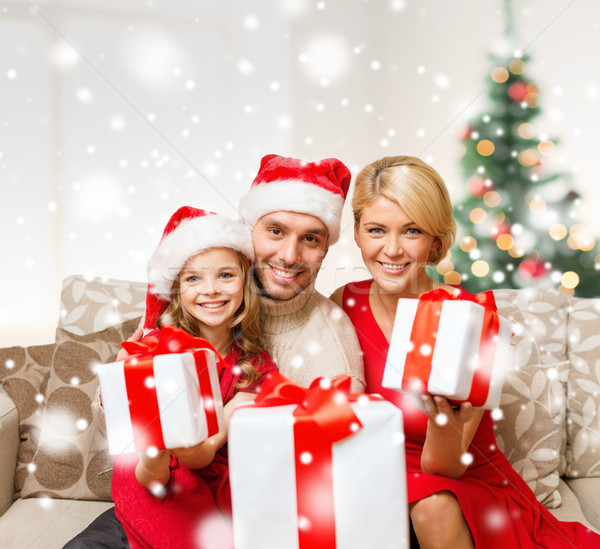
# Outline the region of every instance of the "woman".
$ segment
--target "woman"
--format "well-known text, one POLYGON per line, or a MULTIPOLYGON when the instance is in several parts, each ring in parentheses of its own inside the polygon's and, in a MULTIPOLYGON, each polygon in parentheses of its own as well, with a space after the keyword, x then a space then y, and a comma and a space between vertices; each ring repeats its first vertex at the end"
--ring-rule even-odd
POLYGON ((383 158, 365 167, 357 176, 352 204, 355 221, 355 237, 365 264, 373 278, 339 288, 330 297, 346 311, 355 326, 364 355, 366 391, 381 394, 403 410, 406 440, 407 487, 411 524, 421 549, 436 547, 502 549, 510 547, 540 548, 600 547, 600 537, 579 523, 560 523, 535 499, 535 495, 513 469, 503 454, 497 449, 490 412, 474 408, 469 402, 454 407, 442 396, 423 396, 422 400, 381 387, 398 298, 417 298, 425 292, 436 289, 446 290, 459 299, 473 300, 473 295, 460 288, 438 283, 428 276, 425 267, 439 262, 454 242, 456 227, 446 186, 437 172, 417 158, 405 156, 383 158))

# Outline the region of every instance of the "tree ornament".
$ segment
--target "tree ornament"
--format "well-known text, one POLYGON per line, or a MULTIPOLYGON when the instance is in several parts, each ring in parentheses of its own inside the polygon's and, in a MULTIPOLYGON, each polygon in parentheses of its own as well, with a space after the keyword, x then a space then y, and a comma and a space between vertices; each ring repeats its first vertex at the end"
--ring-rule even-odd
POLYGON ((471 133, 472 133, 474 129, 471 125, 466 125, 463 129, 460 135, 460 138, 462 141, 467 140, 471 138, 471 133))
POLYGON ((490 189, 486 185, 485 180, 483 177, 476 175, 469 177, 467 183, 469 191, 472 195, 477 197, 481 196, 490 189))
POLYGON ((521 81, 517 81, 510 85, 508 89, 508 94, 510 99, 516 102, 522 102, 525 98, 528 92, 526 83, 521 81))
POLYGON ((525 279, 537 279, 545 276, 549 273, 549 269, 546 265, 545 260, 530 258, 526 258, 519 264, 518 271, 521 276, 525 279))

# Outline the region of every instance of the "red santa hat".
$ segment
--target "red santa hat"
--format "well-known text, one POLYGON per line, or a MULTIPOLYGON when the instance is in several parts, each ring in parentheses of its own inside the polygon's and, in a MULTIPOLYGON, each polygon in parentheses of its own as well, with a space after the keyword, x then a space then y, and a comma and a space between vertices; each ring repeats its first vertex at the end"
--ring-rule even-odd
POLYGON ((165 311, 171 299, 173 283, 188 259, 207 249, 221 247, 231 248, 244 254, 249 260, 253 260, 254 254, 250 229, 240 222, 212 212, 185 206, 178 209, 170 218, 164 230, 160 243, 148 262, 147 273, 149 283, 146 302, 145 328, 152 329, 156 327, 156 321, 165 311))
POLYGON ((244 221, 252 227, 264 215, 277 211, 289 211, 310 214, 320 219, 328 228, 330 245, 339 239, 341 214, 350 183, 351 175, 349 169, 339 160, 332 158, 311 162, 271 154, 262 158, 259 171, 249 191, 240 200, 240 213, 244 221))

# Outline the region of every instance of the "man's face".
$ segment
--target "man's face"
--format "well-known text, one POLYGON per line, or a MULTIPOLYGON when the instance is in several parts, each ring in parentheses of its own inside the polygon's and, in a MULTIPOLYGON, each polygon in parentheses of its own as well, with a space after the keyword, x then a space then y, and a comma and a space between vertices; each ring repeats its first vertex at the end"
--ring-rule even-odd
POLYGON ((313 283, 328 249, 328 230, 324 223, 316 217, 308 214, 285 211, 277 211, 265 215, 258 220, 252 232, 253 243, 256 257, 254 267, 259 284, 266 295, 274 299, 285 300, 293 298, 313 283))

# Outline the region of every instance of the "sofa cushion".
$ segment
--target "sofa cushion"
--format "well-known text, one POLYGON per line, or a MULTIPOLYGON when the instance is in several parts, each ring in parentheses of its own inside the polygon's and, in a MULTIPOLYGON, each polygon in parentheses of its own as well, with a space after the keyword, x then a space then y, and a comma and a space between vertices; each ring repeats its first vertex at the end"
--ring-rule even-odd
POLYGON ((31 461, 18 463, 17 474, 25 477, 20 496, 24 498, 45 495, 55 498, 97 500, 111 501, 110 484, 112 472, 112 459, 107 450, 107 445, 102 417, 93 409, 97 404, 95 397, 99 382, 93 368, 97 364, 114 360, 122 342, 130 336, 139 324, 139 317, 97 333, 79 336, 58 328, 49 377, 44 394, 45 410, 41 417, 38 447, 31 461))
POLYGON ((557 509, 550 509, 550 512, 559 520, 565 522, 578 522, 591 529, 595 529, 598 533, 599 529, 598 521, 592 523, 586 516, 590 514, 583 511, 583 500, 578 499, 579 495, 571 488, 570 481, 566 481, 561 477, 558 488, 561 498, 562 504, 557 509))
POLYGON ((0 349, 0 379, 3 388, 15 403, 18 413, 20 442, 18 450, 17 461, 21 466, 17 471, 15 478, 15 497, 19 497, 27 471, 26 464, 31 463, 37 447, 41 422, 43 415, 43 397, 50 372, 50 366, 54 349, 54 344, 26 347, 12 347, 0 349))
POLYGON ((95 278, 90 279, 80 275, 75 275, 64 279, 62 287, 59 326, 67 331, 78 335, 82 335, 100 331, 129 319, 143 317, 145 310, 147 283, 95 278))
POLYGON ((0 516, 9 508, 13 501, 16 457, 17 457, 19 443, 18 420, 18 413, 15 404, 5 392, 0 388, 0 496, 0 516))
POLYGON ((2 549, 57 549, 61 547, 85 528, 100 514, 111 507, 112 503, 93 501, 85 501, 53 500, 46 497, 21 500, 16 501, 4 515, 0 517, 0 537, 2 549))
POLYGON ((560 506, 559 477, 565 469, 566 421, 566 386, 569 368, 566 349, 567 311, 568 296, 553 290, 529 290, 498 290, 494 292, 500 314, 513 322, 513 340, 514 362, 513 367, 507 374, 501 400, 502 418, 496 419, 496 435, 498 446, 505 454, 515 469, 531 487, 539 501, 549 508, 560 506))
POLYGON ((600 299, 580 299, 571 299, 568 323, 568 354, 571 364, 568 381, 567 449, 566 448, 567 465, 566 476, 570 478, 585 477, 600 477, 600 299))
POLYGON ((567 484, 569 488, 576 496, 589 523, 596 531, 600 532, 600 478, 580 478, 578 479, 567 479, 567 484))

